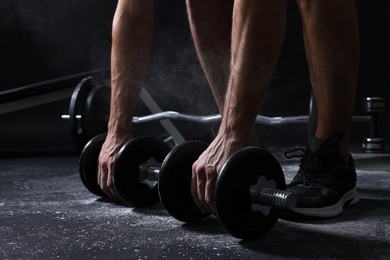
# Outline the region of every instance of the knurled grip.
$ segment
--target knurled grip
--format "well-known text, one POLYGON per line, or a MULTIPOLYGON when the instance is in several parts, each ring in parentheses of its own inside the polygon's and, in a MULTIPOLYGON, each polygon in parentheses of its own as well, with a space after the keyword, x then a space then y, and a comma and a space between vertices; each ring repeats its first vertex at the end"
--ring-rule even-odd
POLYGON ((252 202, 255 204, 260 204, 260 205, 273 207, 286 210, 286 209, 290 209, 296 206, 297 202, 297 196, 292 193, 288 191, 267 187, 259 187, 255 185, 250 188, 250 194, 252 198, 252 202))

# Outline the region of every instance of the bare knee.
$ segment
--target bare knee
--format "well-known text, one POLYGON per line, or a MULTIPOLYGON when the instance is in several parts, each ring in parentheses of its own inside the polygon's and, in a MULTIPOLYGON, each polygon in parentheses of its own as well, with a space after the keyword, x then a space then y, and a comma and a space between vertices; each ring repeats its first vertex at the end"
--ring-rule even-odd
POLYGON ((126 23, 132 27, 148 31, 152 30, 154 25, 153 6, 153 0, 119 0, 118 3, 117 8, 115 12, 113 23, 113 32, 117 29, 124 23, 126 23))
POLYGON ((191 26, 191 30, 193 34, 197 41, 197 44, 206 44, 204 45, 213 44, 209 41, 215 41, 219 38, 223 42, 230 37, 232 19, 233 7, 233 0, 186 0, 187 5, 187 9, 191 26))
POLYGON ((215 12, 215 14, 218 14, 220 9, 224 9, 225 7, 229 7, 233 6, 233 4, 234 0, 186 0, 188 11, 194 13, 194 12, 198 13, 203 12, 215 12))
MULTIPOLYGON (((231 20, 233 10, 233 6, 234 0, 186 0, 188 14, 191 22, 194 21, 201 24, 210 23, 210 20, 212 24, 221 22, 225 23, 227 20, 231 20)), ((217 25, 220 26, 221 24, 217 25)))
POLYGON ((343 1, 337 0, 296 0, 299 8, 301 12, 309 12, 316 11, 314 12, 332 11, 336 11, 340 10, 340 12, 344 12, 342 10, 349 9, 355 5, 355 0, 341 0, 343 1))
POLYGON ((308 0, 296 0, 299 8, 302 9, 307 9, 311 7, 312 1, 308 0))

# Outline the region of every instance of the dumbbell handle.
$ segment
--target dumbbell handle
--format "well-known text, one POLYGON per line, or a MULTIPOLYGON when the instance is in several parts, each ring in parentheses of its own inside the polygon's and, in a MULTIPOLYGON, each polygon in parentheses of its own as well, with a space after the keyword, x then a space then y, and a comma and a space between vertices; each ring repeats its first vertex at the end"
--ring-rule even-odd
POLYGON ((250 188, 250 193, 253 203, 277 208, 286 210, 295 207, 297 203, 297 199, 296 195, 292 194, 293 193, 287 191, 269 187, 263 187, 259 188, 256 184, 250 188))
POLYGON ((158 167, 145 165, 140 165, 142 166, 139 166, 140 182, 143 183, 146 181, 157 181, 159 180, 160 170, 162 168, 158 167))
MULTIPOLYGON (((296 206, 297 199, 295 195, 290 192, 282 190, 269 187, 260 187, 257 185, 253 185, 250 189, 250 193, 253 203, 265 206, 269 206, 282 209, 290 209, 296 206)), ((161 168, 155 166, 141 165, 139 168, 140 178, 140 182, 143 183, 158 182, 161 168)))

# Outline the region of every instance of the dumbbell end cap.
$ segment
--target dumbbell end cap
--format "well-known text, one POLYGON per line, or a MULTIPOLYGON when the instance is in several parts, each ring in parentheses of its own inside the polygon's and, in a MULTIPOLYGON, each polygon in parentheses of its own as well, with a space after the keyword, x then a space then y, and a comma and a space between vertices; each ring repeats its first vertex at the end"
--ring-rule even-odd
POLYGON ((283 210, 287 210, 296 207, 297 203, 297 196, 289 191, 281 190, 270 187, 257 188, 257 190, 255 185, 254 187, 252 187, 250 192, 252 197, 253 202, 262 205, 278 208, 283 210))
POLYGON ((291 209, 297 206, 297 197, 296 195, 291 193, 291 194, 288 195, 286 199, 286 209, 291 209))
POLYGON ((385 149, 385 143, 384 138, 364 138, 362 143, 362 147, 365 152, 372 153, 379 153, 384 151, 385 149))
POLYGON ((384 97, 365 97, 363 100, 363 110, 368 113, 371 113, 384 112, 385 106, 385 101, 384 97))

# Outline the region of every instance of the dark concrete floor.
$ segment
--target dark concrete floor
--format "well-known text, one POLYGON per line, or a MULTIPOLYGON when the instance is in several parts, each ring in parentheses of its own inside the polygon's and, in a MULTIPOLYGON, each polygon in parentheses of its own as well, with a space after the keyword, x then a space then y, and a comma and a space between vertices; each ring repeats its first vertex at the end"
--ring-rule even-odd
MULTIPOLYGON (((136 209, 110 203, 94 196, 85 189, 78 176, 78 159, 71 156, 49 157, 11 158, 0 160, 0 259, 49 259, 53 258, 86 259, 293 259, 301 258, 315 259, 390 259, 390 154, 370 155, 355 153, 358 176, 358 186, 362 198, 360 203, 345 210, 342 216, 326 220, 281 220, 266 234, 259 240, 245 242, 234 238, 225 232, 216 219, 211 217, 200 223, 185 225, 169 216, 161 204, 145 209, 136 209)), ((297 161, 287 161, 282 158, 280 151, 275 152, 281 162, 288 182, 297 170, 297 161)))

